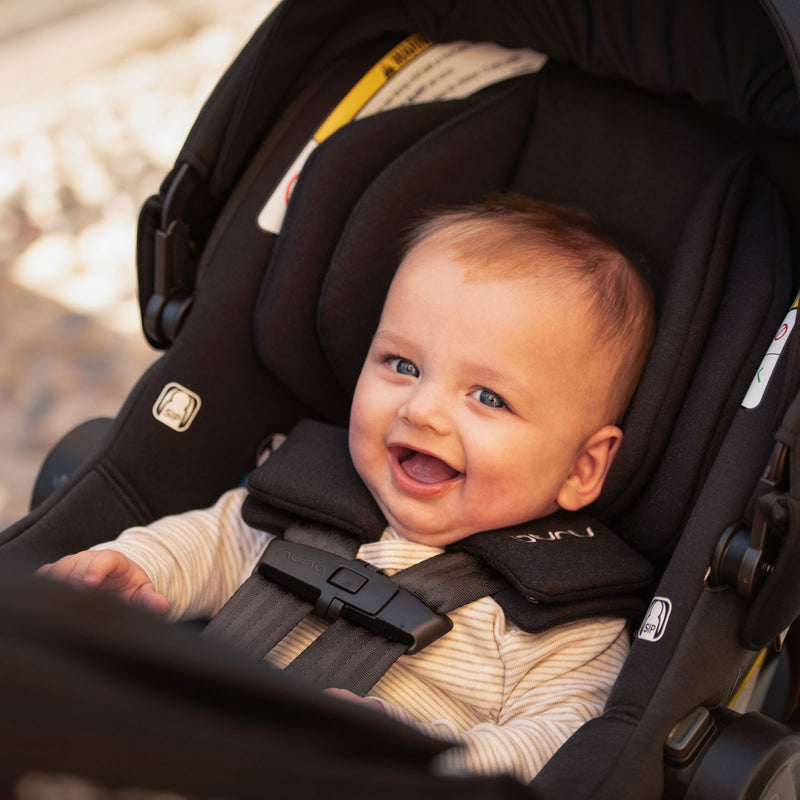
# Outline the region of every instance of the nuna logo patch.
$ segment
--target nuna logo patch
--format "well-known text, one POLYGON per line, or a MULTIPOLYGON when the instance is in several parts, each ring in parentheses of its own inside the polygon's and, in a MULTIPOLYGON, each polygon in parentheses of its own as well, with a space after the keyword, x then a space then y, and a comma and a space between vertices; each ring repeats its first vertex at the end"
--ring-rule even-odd
POLYGON ((648 641, 654 642, 660 640, 663 636, 665 632, 671 612, 672 606, 671 602, 668 598, 662 597, 654 597, 649 607, 638 632, 638 638, 648 641))
POLYGON ((570 537, 584 539, 594 538, 595 535, 591 527, 587 526, 582 530, 574 530, 570 529, 564 530, 548 530, 543 532, 516 534, 511 537, 516 540, 531 543, 541 542, 558 541, 565 537, 570 537))
POLYGON ((159 422, 176 431, 182 432, 188 429, 196 417, 201 405, 201 400, 198 395, 185 387, 175 382, 171 382, 164 387, 152 410, 153 415, 159 422))

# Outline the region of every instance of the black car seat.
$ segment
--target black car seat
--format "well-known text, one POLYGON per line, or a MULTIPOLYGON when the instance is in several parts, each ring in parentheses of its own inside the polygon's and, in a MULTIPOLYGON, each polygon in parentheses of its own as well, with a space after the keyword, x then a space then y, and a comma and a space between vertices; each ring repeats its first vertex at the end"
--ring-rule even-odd
MULTIPOLYGON (((0 555, 5 563, 34 565, 116 535, 124 527, 209 503, 248 473, 261 440, 305 417, 346 425, 349 396, 397 260, 403 228, 425 205, 474 199, 489 190, 512 189, 586 209, 647 259, 659 310, 659 335, 625 423, 626 439, 595 512, 663 576, 604 715, 577 732, 530 788, 541 797, 656 797, 701 792, 748 759, 726 755, 708 778, 697 757, 727 737, 745 741, 753 757, 737 788, 794 762, 782 730, 742 723, 726 709, 741 672, 795 619, 799 605, 793 582, 796 534, 775 508, 787 508, 797 411, 786 417, 798 388, 796 347, 783 348, 792 324, 800 196, 792 175, 800 174, 800 106, 792 73, 796 50, 785 53, 768 14, 756 3, 553 2, 524 7, 511 3, 333 2, 317 8, 289 0, 281 5, 224 76, 193 129, 160 194, 144 205, 139 234, 141 306, 148 339, 168 351, 138 382, 101 444, 66 485, 2 535, 0 555), (458 40, 486 41, 545 52, 549 59, 462 97, 394 108, 347 124, 320 142, 300 173, 278 233, 257 222, 301 150, 359 79, 394 49, 458 40), (783 440, 767 484, 758 482, 773 453, 776 424, 783 440), (177 398, 181 409, 166 422, 162 412, 177 398)), ((788 42, 795 19, 790 8, 781 31, 788 42)))

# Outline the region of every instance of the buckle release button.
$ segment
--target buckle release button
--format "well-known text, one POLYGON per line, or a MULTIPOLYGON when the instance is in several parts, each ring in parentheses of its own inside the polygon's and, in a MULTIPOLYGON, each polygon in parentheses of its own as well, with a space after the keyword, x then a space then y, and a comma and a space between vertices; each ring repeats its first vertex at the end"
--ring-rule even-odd
POLYGON ((354 594, 358 592, 367 582, 367 578, 351 570, 344 567, 339 567, 331 576, 328 580, 329 583, 349 593, 354 594))

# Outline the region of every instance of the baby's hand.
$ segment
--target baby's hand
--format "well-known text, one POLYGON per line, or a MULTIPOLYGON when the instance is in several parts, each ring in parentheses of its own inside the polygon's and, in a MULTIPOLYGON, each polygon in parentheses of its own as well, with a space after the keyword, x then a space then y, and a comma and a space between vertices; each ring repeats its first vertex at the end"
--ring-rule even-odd
POLYGON ((114 593, 132 605, 159 614, 165 614, 169 609, 169 601, 165 596, 155 591, 149 578, 141 567, 121 553, 113 550, 99 550, 97 551, 83 551, 73 555, 66 556, 53 563, 43 565, 36 571, 37 575, 87 589, 114 593))
POLYGON ((368 698, 362 697, 348 690, 336 688, 329 688, 324 690, 324 693, 373 709, 373 710, 383 712, 383 707, 379 701, 373 698, 368 698))

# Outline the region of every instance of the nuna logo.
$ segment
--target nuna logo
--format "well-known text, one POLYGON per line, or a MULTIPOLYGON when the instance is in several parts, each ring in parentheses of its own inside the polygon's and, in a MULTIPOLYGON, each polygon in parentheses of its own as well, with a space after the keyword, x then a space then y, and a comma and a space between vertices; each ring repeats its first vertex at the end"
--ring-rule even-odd
POLYGON ((595 535, 591 528, 587 526, 584 530, 573 530, 569 529, 565 530, 547 531, 540 533, 527 533, 514 535, 512 538, 521 541, 531 543, 551 541, 558 541, 565 537, 585 538, 583 539, 593 538, 595 535))
POLYGON ((672 609, 671 601, 667 598, 663 597, 654 597, 647 611, 638 633, 638 638, 648 641, 655 642, 661 639, 665 632, 672 609))
POLYGON ((316 562, 312 559, 299 553, 292 551, 286 551, 285 555, 288 560, 294 563, 308 568, 320 574, 325 573, 326 569, 326 565, 321 562, 316 562))

